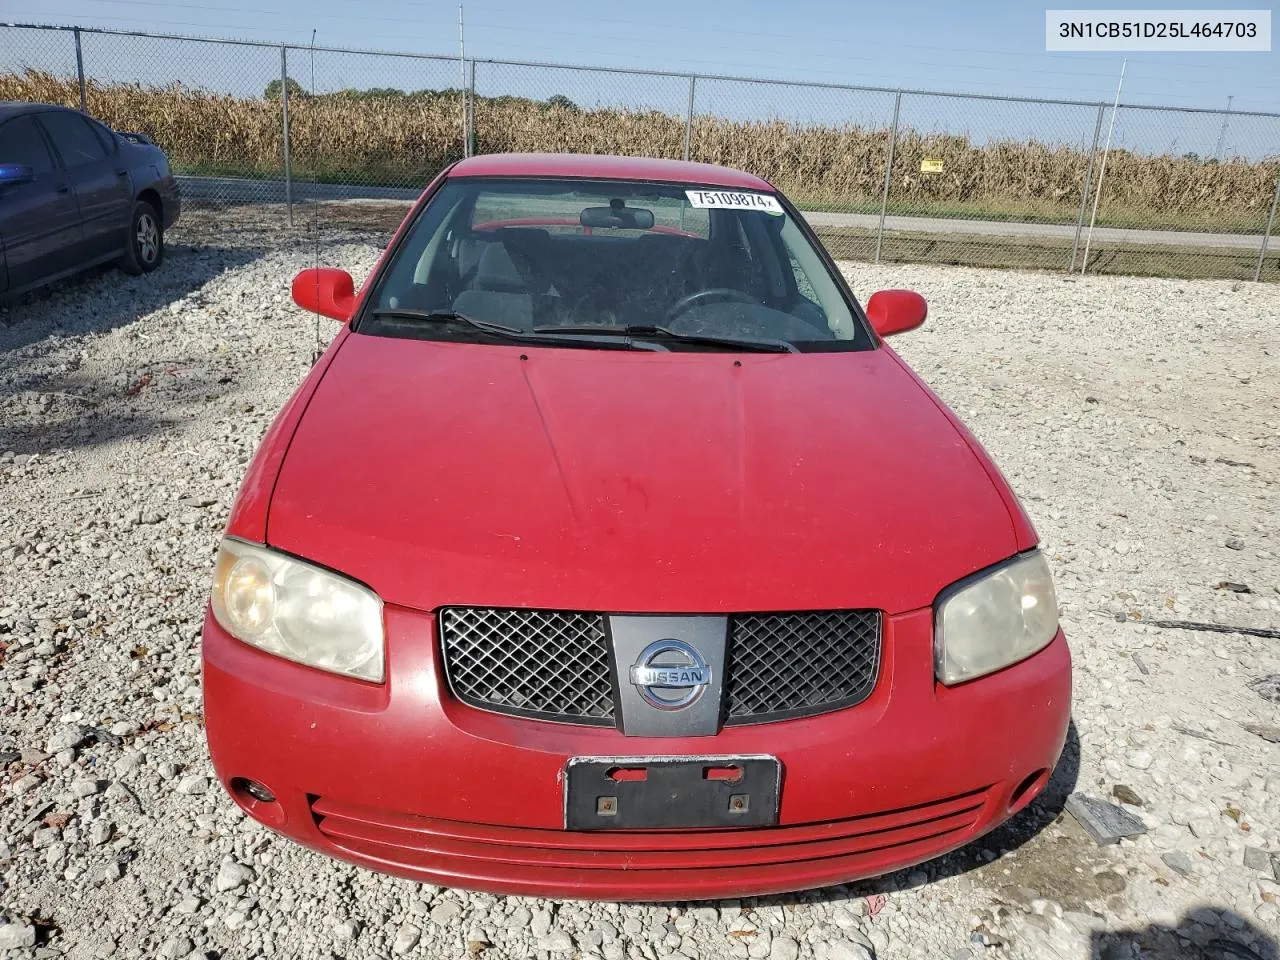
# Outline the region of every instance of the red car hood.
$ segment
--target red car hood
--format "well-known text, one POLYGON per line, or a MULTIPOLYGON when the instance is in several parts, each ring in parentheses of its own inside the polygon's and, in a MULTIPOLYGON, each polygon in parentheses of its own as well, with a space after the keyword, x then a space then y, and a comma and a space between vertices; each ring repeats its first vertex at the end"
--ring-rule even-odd
POLYGON ((1017 552, 1014 523, 995 482, 947 416, 891 351, 803 354, 664 353, 534 348, 477 345, 401 340, 353 334, 346 337, 303 416, 284 461, 269 508, 267 539, 271 545, 345 573, 373 587, 386 601, 426 609, 452 604, 644 612, 688 612, 875 607, 894 612, 928 606, 943 586, 1017 552))

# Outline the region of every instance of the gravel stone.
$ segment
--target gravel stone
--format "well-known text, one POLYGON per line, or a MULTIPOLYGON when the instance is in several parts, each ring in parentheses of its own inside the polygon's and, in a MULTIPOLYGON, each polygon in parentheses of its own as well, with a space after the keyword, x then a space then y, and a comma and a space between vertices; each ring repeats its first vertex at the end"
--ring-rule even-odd
POLYGON ((864 944, 841 940, 831 943, 828 948, 827 955, 828 960, 875 960, 875 953, 864 944))
POLYGON ((545 937, 551 929, 552 921, 552 915, 550 910, 540 909, 534 911, 532 915, 530 927, 535 937, 545 937))
POLYGON ((434 906, 430 913, 430 919, 436 926, 448 927, 458 919, 462 911, 461 905, 451 899, 444 899, 434 906))
POLYGON ((178 782, 176 789, 178 793, 186 795, 202 795, 206 793, 209 785, 208 779, 202 776, 194 775, 185 777, 178 782))
POLYGON ((1194 864, 1188 854, 1182 851, 1174 851, 1162 854, 1161 859, 1170 869, 1183 876, 1190 876, 1194 870, 1194 864))
POLYGON ((532 913, 527 907, 519 906, 505 920, 504 925, 507 929, 514 930, 522 930, 529 927, 532 917, 532 913))
POLYGON ((0 923, 0 951, 18 950, 35 946, 37 932, 34 926, 23 923, 0 923))
POLYGON ((179 936, 168 939, 161 944, 156 955, 163 960, 178 960, 185 957, 195 949, 193 942, 185 936, 179 936))
POLYGON ((1140 770, 1145 770, 1150 768, 1153 762, 1153 756, 1148 750, 1139 750, 1129 755, 1127 762, 1130 767, 1140 770))
POLYGON ((86 779, 74 781, 71 786, 71 792, 74 797, 81 799, 95 795, 101 791, 102 787, 99 781, 86 779))
POLYGON ((554 953, 568 953, 573 951, 574 945, 572 937, 563 930, 553 927, 543 936, 538 939, 538 949, 554 953))
POLYGON ((37 788, 43 780, 35 773, 31 773, 23 776, 13 781, 10 785, 10 791, 16 795, 23 795, 31 792, 37 788))
POLYGON ((46 750, 52 755, 68 749, 72 749, 82 746, 89 738, 91 732, 89 728, 77 725, 69 725, 63 727, 51 736, 46 744, 46 750))
POLYGON ((124 866, 118 861, 114 860, 104 865, 99 873, 99 879, 103 882, 109 884, 113 883, 121 879, 124 874, 124 866))
POLYGON ((238 889, 250 882, 254 878, 255 872, 252 868, 231 859, 226 859, 221 863, 214 882, 214 889, 220 893, 238 889))
POLYGON ((1243 863, 1246 869, 1253 871, 1273 880, 1280 879, 1276 874, 1272 856, 1265 850, 1254 847, 1245 847, 1243 855, 1243 863))
POLYGON ((1116 800, 1124 804, 1141 807, 1145 805, 1141 797, 1129 786, 1122 784, 1114 784, 1112 793, 1116 800))
POLYGON ((422 933, 420 928, 411 924, 405 924, 398 929, 392 945, 392 952, 398 955, 408 954, 418 943, 422 933))
POLYGON ((247 914, 237 910, 225 912, 222 918, 222 922, 227 929, 233 931, 240 929, 248 919, 247 914))
MULTIPOLYGON (((1055 577, 1061 615, 1075 662, 1069 759, 1079 775, 1054 784, 1124 804, 1146 830, 1101 848, 1073 822, 1029 816, 936 864, 876 883, 780 898, 688 905, 587 903, 440 891, 331 862, 254 825, 216 785, 199 718, 199 639, 214 551, 243 472, 262 434, 310 365, 316 324, 289 301, 291 276, 317 261, 312 237, 269 230, 264 207, 220 211, 221 234, 184 246, 185 210, 161 270, 135 279, 108 270, 0 309, 0 757, 0 819, 0 922, 46 916, 61 956, 143 960, 178 938, 181 957, 387 957, 408 925, 424 930, 409 956, 463 956, 470 942, 491 944, 478 957, 566 959, 561 933, 587 958, 650 960, 849 960, 1000 956, 1002 960, 1070 960, 1091 955, 1103 931, 1182 930, 1189 935, 1163 952, 1188 956, 1222 935, 1229 914, 1274 936, 1279 886, 1246 848, 1277 849, 1280 833, 1280 752, 1249 729, 1276 726, 1280 671, 1274 641, 1230 633, 1210 635, 1150 626, 1155 618, 1274 629, 1280 606, 1280 387, 1274 373, 1280 285, 1010 272, 893 264, 846 264, 847 275, 863 303, 875 289, 913 286, 930 299, 930 321, 891 344, 969 425, 1023 500, 1055 577), (233 888, 218 891, 225 860, 252 871, 233 888), (754 936, 727 935, 742 918, 754 936), (1214 905, 1213 918, 1191 918, 1202 904, 1214 905), (178 789, 203 778, 204 793, 178 789), (80 797, 88 780, 106 789, 80 797), (1249 595, 1217 587, 1247 583, 1249 595)), ((319 259, 364 277, 388 236, 324 228, 319 259)))

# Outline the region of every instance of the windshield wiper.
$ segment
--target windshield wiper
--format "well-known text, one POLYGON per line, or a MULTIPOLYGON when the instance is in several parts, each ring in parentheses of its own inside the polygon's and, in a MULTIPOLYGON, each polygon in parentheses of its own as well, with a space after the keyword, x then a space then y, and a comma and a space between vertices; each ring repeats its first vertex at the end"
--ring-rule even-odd
POLYGON ((381 308, 372 311, 372 315, 379 318, 414 320, 445 324, 458 324, 472 327, 487 332, 518 338, 523 338, 529 335, 525 330, 475 318, 453 310, 424 310, 401 308, 381 308))
POLYGON ((687 343, 750 351, 782 353, 799 353, 798 348, 784 340, 761 338, 742 338, 680 332, 658 325, 633 324, 622 326, 563 325, 534 327, 535 333, 571 333, 594 336, 609 335, 624 335, 628 337, 650 337, 687 343))
MULTIPOLYGON (((467 326, 495 336, 530 342, 549 344, 570 344, 582 346, 606 346, 621 349, 665 349, 634 343, 620 331, 614 330, 615 337, 607 338, 591 335, 564 336, 551 329, 525 330, 481 319, 450 309, 424 310, 405 308, 380 308, 372 311, 372 316, 382 319, 416 321, 467 326)), ((575 333, 566 329, 563 333, 575 333)))

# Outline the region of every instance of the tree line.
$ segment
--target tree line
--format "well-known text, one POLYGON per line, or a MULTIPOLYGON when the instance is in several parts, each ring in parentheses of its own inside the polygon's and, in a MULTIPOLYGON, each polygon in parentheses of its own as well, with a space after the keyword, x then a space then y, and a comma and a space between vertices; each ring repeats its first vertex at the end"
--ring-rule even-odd
MULTIPOLYGON (((348 88, 333 92, 315 95, 316 99, 355 101, 368 100, 390 100, 435 102, 449 99, 458 100, 465 92, 459 88, 427 89, 412 91, 388 87, 375 87, 362 89, 348 88)), ((573 100, 562 94, 556 94, 544 100, 507 95, 488 97, 477 95, 476 99, 498 105, 518 105, 560 109, 576 112, 581 109, 573 100)), ((286 82, 289 100, 310 99, 314 96, 307 91, 294 78, 288 78, 286 82)), ((279 100, 281 95, 282 83, 281 78, 274 78, 266 85, 263 96, 269 100, 279 100)))

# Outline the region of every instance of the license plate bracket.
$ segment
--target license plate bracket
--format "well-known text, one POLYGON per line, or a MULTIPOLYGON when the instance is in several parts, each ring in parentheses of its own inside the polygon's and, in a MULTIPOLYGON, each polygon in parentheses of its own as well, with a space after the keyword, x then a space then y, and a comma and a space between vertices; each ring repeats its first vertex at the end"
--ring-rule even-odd
POLYGON ((781 763, 773 756, 713 756, 707 757, 583 757, 570 759, 565 769, 565 827, 572 830, 680 829, 772 826, 778 822, 781 763))

